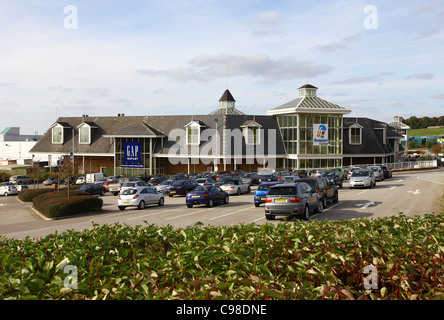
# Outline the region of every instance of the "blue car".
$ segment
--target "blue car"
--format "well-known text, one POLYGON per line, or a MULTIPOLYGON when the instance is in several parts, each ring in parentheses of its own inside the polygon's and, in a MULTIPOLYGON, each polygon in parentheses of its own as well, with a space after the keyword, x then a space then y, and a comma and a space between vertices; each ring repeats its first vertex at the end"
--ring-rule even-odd
POLYGON ((254 203, 256 207, 259 207, 259 205, 265 203, 265 199, 271 186, 275 185, 279 182, 266 182, 260 184, 257 189, 254 196, 254 203))
POLYGON ((197 186, 191 191, 187 193, 186 198, 186 204, 188 208, 192 208, 194 204, 197 205, 204 204, 212 208, 214 204, 219 203, 227 204, 229 201, 229 196, 227 192, 223 191, 220 187, 214 186, 197 186))

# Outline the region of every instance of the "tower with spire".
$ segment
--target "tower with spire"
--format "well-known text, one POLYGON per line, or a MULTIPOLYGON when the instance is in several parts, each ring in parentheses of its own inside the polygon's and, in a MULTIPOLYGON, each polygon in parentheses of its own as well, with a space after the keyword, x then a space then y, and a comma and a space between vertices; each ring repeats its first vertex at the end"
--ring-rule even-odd
POLYGON ((236 101, 229 90, 227 88, 219 100, 219 108, 209 114, 212 115, 243 115, 245 114, 235 108, 235 103, 236 101))

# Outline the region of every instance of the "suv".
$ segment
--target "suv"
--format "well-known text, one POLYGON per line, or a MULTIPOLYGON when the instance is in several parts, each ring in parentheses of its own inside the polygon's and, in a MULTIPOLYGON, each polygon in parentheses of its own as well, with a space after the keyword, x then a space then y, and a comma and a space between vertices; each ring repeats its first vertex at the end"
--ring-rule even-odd
POLYGON ((23 184, 32 184, 33 182, 32 178, 29 177, 24 175, 15 175, 10 177, 9 182, 11 182, 18 185, 23 184))
POLYGON ((335 203, 339 202, 338 201, 338 190, 334 183, 327 178, 323 177, 317 178, 305 178, 300 181, 308 183, 312 189, 316 190, 320 196, 322 200, 324 207, 326 207, 329 200, 335 203))
POLYGON ((265 216, 267 220, 273 220, 276 215, 283 215, 287 216, 300 215, 303 219, 308 220, 311 212, 317 212, 321 213, 323 210, 323 203, 321 198, 315 189, 314 191, 307 183, 301 182, 294 184, 278 184, 271 187, 265 200, 265 216))

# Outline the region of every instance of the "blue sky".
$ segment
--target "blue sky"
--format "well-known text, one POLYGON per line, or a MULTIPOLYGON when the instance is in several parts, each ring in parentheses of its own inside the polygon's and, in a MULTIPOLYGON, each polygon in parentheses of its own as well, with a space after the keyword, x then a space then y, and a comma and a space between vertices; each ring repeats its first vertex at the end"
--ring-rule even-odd
POLYGON ((440 116, 444 114, 444 1, 296 1, 255 1, 251 0, 223 1, 214 0, 174 1, 98 1, 2 0, 0 7, 0 110, 4 116, 0 118, 0 128, 19 125, 22 133, 44 132, 60 116, 111 116, 121 112, 130 115, 182 114, 207 114, 218 107, 218 101, 227 86, 235 98, 237 108, 247 114, 262 114, 297 97, 297 89, 308 81, 319 88, 317 96, 352 110, 351 116, 367 117, 388 122, 395 116, 440 116), (75 16, 72 10, 63 11, 67 5, 77 9, 77 29, 71 29, 75 16), (369 4, 378 11, 363 11, 369 4))

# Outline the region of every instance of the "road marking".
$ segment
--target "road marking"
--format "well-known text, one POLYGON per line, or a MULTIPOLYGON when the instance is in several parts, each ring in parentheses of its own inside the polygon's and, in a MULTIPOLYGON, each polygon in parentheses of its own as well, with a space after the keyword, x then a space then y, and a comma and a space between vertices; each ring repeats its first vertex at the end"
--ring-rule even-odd
POLYGON ((150 216, 152 216, 165 213, 166 212, 168 212, 182 210, 184 209, 182 208, 178 209, 174 209, 166 210, 158 212, 151 213, 140 216, 129 218, 126 220, 133 220, 142 218, 150 216))
POLYGON ((249 208, 238 210, 230 213, 215 217, 209 219, 209 220, 213 220, 223 217, 234 214, 240 212, 247 210, 249 210, 253 208, 253 209, 256 207, 249 207, 249 208))
POLYGON ((421 193, 419 189, 415 190, 417 191, 408 191, 408 193, 413 193, 411 194, 417 195, 421 193))
POLYGON ((364 193, 370 191, 368 189, 366 190, 364 190, 358 193, 358 195, 360 195, 364 193))
POLYGON ((362 204, 358 204, 356 205, 362 208, 360 209, 367 209, 370 205, 374 205, 376 204, 372 201, 362 204))
POLYGON ((265 219, 265 216, 261 217, 252 221, 252 222, 256 222, 260 220, 265 219))
POLYGON ((394 190, 396 187, 397 186, 392 186, 390 189, 390 190, 394 190))
POLYGON ((208 208, 210 209, 198 210, 194 210, 194 211, 190 213, 177 216, 168 218, 165 220, 171 220, 187 216, 203 212, 205 211, 214 210, 214 208, 208 208))
POLYGON ((418 176, 417 179, 420 180, 433 183, 444 185, 444 183, 436 181, 429 180, 425 179, 423 179, 418 176))

